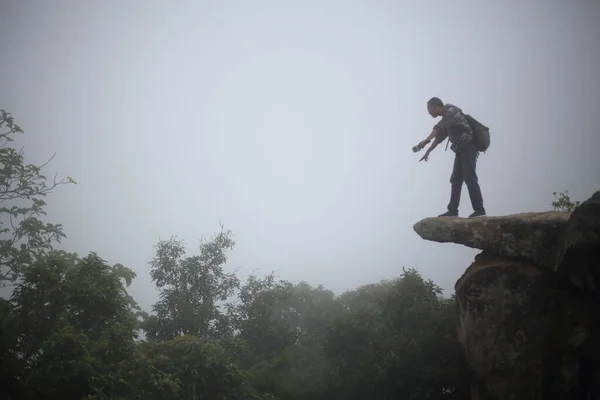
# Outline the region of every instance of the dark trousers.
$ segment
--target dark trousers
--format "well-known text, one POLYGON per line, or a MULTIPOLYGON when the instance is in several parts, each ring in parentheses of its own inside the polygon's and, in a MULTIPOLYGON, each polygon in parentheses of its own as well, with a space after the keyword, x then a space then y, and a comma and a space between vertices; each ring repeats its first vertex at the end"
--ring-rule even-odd
POLYGON ((463 182, 465 182, 467 186, 473 210, 477 212, 481 211, 485 212, 483 204, 483 200, 476 172, 477 151, 473 143, 469 143, 456 150, 452 175, 450 179, 451 187, 451 194, 450 201, 448 205, 448 210, 454 212, 458 212, 463 182))

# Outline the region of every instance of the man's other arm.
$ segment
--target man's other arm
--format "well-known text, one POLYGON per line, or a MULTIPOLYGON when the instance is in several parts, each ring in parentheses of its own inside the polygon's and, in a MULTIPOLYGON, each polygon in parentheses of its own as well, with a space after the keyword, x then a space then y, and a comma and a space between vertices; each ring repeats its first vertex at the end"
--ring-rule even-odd
POLYGON ((435 126, 433 130, 436 134, 434 135, 435 139, 424 155, 419 161, 428 161, 429 154, 437 147, 439 143, 443 142, 447 137, 448 136, 446 131, 439 124, 435 126))
POLYGON ((433 139, 437 136, 437 130, 435 126, 434 127, 431 133, 422 141, 418 144, 421 148, 423 147, 433 139))

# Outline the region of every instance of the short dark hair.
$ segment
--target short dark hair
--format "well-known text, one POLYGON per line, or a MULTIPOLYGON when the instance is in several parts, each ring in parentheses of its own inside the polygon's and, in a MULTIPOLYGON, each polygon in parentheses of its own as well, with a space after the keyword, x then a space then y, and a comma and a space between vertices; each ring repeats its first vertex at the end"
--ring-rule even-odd
POLYGON ((435 106, 443 107, 444 105, 440 98, 436 97, 432 97, 427 103, 428 105, 435 106))

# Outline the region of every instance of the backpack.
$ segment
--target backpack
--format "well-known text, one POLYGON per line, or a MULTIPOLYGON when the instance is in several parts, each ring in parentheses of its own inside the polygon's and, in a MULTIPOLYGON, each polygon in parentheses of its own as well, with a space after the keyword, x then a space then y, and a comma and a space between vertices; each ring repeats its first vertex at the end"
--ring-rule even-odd
POLYGON ((489 128, 478 121, 471 116, 467 114, 463 114, 467 120, 473 132, 473 137, 475 146, 479 152, 485 152, 489 148, 490 142, 490 137, 489 128))

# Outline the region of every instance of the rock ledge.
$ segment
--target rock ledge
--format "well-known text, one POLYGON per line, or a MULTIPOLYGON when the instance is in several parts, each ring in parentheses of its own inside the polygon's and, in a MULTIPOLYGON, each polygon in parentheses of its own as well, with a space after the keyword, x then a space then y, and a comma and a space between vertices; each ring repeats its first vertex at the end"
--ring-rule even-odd
POLYGON ((512 259, 525 261, 544 268, 552 270, 556 269, 556 260, 560 240, 572 213, 551 211, 552 212, 525 213, 494 217, 487 217, 470 219, 457 217, 438 217, 426 218, 416 223, 413 228, 419 236, 426 240, 442 243, 454 243, 496 254, 512 259))

